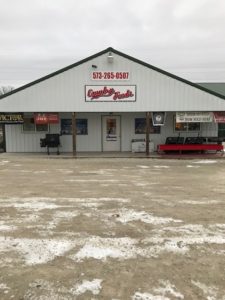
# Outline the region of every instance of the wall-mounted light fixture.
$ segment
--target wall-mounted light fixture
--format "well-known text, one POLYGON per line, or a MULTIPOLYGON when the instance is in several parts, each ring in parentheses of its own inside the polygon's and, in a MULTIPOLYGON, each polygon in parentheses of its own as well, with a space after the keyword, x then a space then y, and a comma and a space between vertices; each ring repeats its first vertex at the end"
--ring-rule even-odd
POLYGON ((109 63, 112 63, 114 58, 111 52, 109 52, 107 58, 109 63))

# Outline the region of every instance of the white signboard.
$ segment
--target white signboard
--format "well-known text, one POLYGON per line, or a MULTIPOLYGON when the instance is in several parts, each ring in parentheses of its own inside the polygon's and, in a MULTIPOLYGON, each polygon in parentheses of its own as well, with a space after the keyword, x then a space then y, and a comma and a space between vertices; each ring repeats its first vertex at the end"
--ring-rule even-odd
POLYGON ((91 79, 97 81, 101 80, 100 81, 106 80, 106 81, 110 80, 117 81, 126 80, 130 80, 130 74, 129 72, 121 71, 95 71, 91 73, 91 79))
POLYGON ((213 122, 213 114, 210 112, 177 112, 176 115, 176 122, 179 123, 200 122, 213 122))
POLYGON ((85 88, 85 101, 88 102, 135 102, 136 100, 136 86, 134 85, 128 85, 124 86, 120 85, 109 85, 105 86, 91 85, 86 85, 85 88))

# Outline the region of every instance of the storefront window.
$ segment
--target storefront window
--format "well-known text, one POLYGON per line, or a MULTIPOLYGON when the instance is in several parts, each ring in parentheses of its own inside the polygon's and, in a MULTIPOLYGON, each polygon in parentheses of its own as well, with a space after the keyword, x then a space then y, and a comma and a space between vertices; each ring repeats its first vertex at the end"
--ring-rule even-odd
POLYGON ((176 118, 174 118, 174 125, 175 123, 174 128, 175 132, 184 132, 182 131, 190 132, 194 132, 192 131, 196 132, 200 131, 200 123, 198 122, 189 123, 181 122, 183 123, 176 122, 176 118))
POLYGON ((72 120, 70 119, 61 119, 61 134, 64 135, 71 135, 72 133, 72 120))
MULTIPOLYGON (((76 119, 76 134, 79 135, 87 135, 88 133, 88 120, 86 119, 76 119)), ((72 120, 70 119, 61 119, 61 134, 64 135, 71 135, 72 133, 72 120)))
POLYGON ((77 119, 76 122, 76 134, 79 135, 87 135, 88 133, 88 123, 87 119, 77 119))
POLYGON ((35 129, 34 118, 32 117, 24 117, 23 130, 24 132, 28 132, 35 131, 35 129))
POLYGON ((48 131, 48 124, 36 124, 36 131, 39 132, 44 132, 48 131))
MULTIPOLYGON (((145 134, 146 132, 146 119, 144 118, 135 118, 135 134, 145 134)), ((152 119, 150 119, 150 134, 160 134, 161 130, 161 127, 159 126, 153 126, 152 123, 152 119)))
POLYGON ((218 123, 218 137, 223 138, 225 138, 225 123, 218 123))
POLYGON ((24 117, 23 130, 23 132, 48 132, 49 128, 49 125, 47 124, 35 124, 34 119, 33 117, 24 117))

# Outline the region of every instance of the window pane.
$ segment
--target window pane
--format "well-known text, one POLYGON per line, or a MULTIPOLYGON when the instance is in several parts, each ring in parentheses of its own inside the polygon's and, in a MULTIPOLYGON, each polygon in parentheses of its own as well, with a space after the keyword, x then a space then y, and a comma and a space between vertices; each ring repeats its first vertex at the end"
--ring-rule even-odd
POLYGON ((32 131, 36 131, 35 130, 34 118, 24 118, 23 129, 23 131, 28 131, 28 132, 32 131))
POLYGON ((46 131, 44 132, 48 131, 48 124, 36 124, 36 130, 37 132, 41 132, 46 131))
POLYGON ((181 122, 176 122, 176 117, 174 117, 174 130, 177 132, 188 131, 186 132, 191 131, 200 131, 200 123, 198 122, 193 123, 181 122))
POLYGON ((71 135, 72 133, 72 119, 61 119, 61 134, 66 135, 71 135))
POLYGON ((200 123, 188 123, 188 131, 200 131, 200 123))
POLYGON ((116 119, 114 118, 110 119, 112 118, 107 118, 107 126, 106 124, 107 128, 107 134, 117 135, 116 134, 116 119))
MULTIPOLYGON (((135 118, 135 134, 145 134, 146 132, 146 119, 144 118, 135 118)), ((152 119, 150 119, 150 134, 160 134, 161 130, 161 127, 159 126, 153 126, 152 121, 152 119)))
POLYGON ((87 135, 88 133, 88 123, 87 119, 77 119, 76 122, 76 134, 79 135, 87 135))
POLYGON ((144 118, 135 118, 135 134, 145 134, 146 132, 146 119, 144 118))
MULTIPOLYGON (((88 120, 86 119, 76 119, 76 134, 79 135, 87 135, 88 133, 88 120)), ((61 134, 66 135, 71 135, 72 133, 72 119, 61 119, 61 134)))
POLYGON ((218 137, 220 137, 225 138, 225 123, 218 123, 218 137))
POLYGON ((187 131, 187 123, 181 123, 175 122, 175 131, 187 131))

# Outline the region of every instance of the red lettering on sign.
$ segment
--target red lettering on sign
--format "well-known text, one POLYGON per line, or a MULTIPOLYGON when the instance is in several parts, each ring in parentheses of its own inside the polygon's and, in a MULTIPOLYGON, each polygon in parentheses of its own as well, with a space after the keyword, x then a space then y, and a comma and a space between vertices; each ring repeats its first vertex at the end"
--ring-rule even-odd
POLYGON ((130 90, 128 90, 124 93, 119 92, 121 91, 117 91, 113 88, 108 88, 105 86, 104 88, 100 90, 96 90, 90 89, 87 91, 87 97, 88 97, 92 100, 101 98, 102 97, 108 97, 112 96, 112 99, 116 101, 117 100, 119 100, 129 98, 134 96, 133 92, 130 90))

